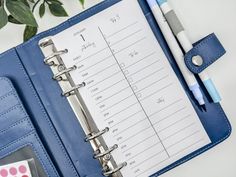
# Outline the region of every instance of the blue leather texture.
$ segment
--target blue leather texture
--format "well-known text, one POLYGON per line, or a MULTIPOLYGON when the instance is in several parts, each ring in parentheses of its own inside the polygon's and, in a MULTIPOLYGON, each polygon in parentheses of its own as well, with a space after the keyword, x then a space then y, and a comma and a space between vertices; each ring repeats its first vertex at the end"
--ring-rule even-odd
POLYGON ((30 146, 33 150, 36 156, 40 162, 47 176, 52 177, 59 177, 58 173, 46 151, 31 121, 29 116, 26 112, 12 84, 9 79, 0 76, 0 141, 0 159, 26 146, 30 146))
POLYGON ((28 114, 29 114, 31 120, 48 153, 52 160, 60 175, 61 176, 68 176, 66 175, 78 177, 79 175, 74 166, 57 132, 45 108, 48 105, 43 105, 35 89, 35 86, 32 84, 31 79, 27 73, 14 48, 0 55, 0 76, 9 78, 12 82, 18 93, 20 98, 22 101, 28 114))
POLYGON ((221 43, 217 37, 214 33, 213 33, 209 35, 200 40, 193 45, 194 46, 185 56, 185 61, 186 65, 190 71, 196 74, 200 73, 224 55, 226 52, 224 48, 221 43), (203 60, 203 64, 201 66, 197 66, 193 64, 192 59, 193 56, 201 56, 203 60))
MULTIPOLYGON (((101 166, 98 161, 93 159, 93 152, 90 144, 84 142, 85 135, 82 128, 79 123, 68 102, 65 98, 60 95, 62 91, 57 82, 52 80, 53 75, 50 69, 43 61, 44 57, 38 45, 39 40, 48 36, 52 36, 89 17, 120 1, 118 0, 106 0, 99 4, 74 17, 62 24, 45 32, 39 34, 31 39, 27 42, 0 55, 0 76, 4 76, 11 79, 19 94, 42 141, 61 176, 69 177, 102 177, 101 170, 101 166)), ((202 85, 204 96, 206 103, 207 112, 202 112, 195 101, 188 88, 179 70, 156 22, 145 0, 139 0, 140 5, 146 18, 150 25, 157 39, 168 59, 193 105, 198 115, 212 142, 212 143, 185 157, 153 175, 157 176, 185 162, 218 144, 227 138, 231 132, 231 127, 229 122, 220 105, 211 102, 211 99, 202 85)))

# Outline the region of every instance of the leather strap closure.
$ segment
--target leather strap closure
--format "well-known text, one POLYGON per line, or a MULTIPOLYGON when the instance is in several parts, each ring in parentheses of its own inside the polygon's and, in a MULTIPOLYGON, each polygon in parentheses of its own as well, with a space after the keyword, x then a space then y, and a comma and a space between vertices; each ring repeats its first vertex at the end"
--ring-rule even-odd
POLYGON ((185 56, 185 63, 189 70, 195 74, 201 73, 204 70, 209 66, 219 59, 222 55, 223 56, 226 52, 224 48, 220 42, 217 37, 214 33, 212 33, 194 44, 192 45, 194 46, 185 56))

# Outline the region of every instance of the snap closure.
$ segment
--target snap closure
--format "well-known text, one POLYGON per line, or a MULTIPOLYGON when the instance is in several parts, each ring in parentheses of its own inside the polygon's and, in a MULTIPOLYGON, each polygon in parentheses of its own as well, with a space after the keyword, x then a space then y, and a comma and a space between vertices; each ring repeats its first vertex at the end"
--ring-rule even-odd
POLYGON ((222 55, 224 55, 226 51, 214 33, 213 33, 202 39, 193 45, 193 47, 190 51, 186 53, 184 57, 185 63, 187 67, 192 73, 196 74, 200 73, 204 70, 209 66, 219 59, 222 55))
POLYGON ((200 66, 203 64, 203 60, 201 56, 199 55, 195 56, 192 57, 192 62, 194 65, 199 67, 200 66))

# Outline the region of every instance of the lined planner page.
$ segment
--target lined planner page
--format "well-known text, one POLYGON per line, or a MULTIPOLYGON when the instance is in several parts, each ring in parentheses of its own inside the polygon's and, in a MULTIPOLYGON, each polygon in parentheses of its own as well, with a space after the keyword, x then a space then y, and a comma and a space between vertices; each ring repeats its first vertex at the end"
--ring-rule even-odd
POLYGON ((76 65, 78 69, 70 73, 76 84, 85 82, 86 86, 80 89, 80 93, 99 129, 110 128, 108 133, 104 134, 104 138, 109 148, 117 143, 118 148, 111 153, 117 163, 127 162, 127 166, 121 170, 124 177, 146 177, 153 174, 179 159, 211 142, 178 79, 175 74, 162 50, 145 18, 139 5, 136 0, 123 0, 103 11, 60 33, 52 38, 57 50, 68 49, 68 53, 61 56, 67 68, 76 65))

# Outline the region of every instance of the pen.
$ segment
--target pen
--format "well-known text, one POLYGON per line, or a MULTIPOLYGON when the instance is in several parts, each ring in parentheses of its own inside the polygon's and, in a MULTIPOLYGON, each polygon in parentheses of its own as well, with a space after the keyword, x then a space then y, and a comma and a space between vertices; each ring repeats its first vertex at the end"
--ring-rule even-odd
MULTIPOLYGON (((172 8, 169 5, 167 1, 168 0, 157 0, 158 3, 168 23, 174 34, 177 38, 183 48, 186 53, 190 51, 193 47, 193 46, 188 37, 183 26, 172 8)), ((219 94, 210 77, 209 76, 206 71, 201 71, 203 72, 199 73, 199 76, 208 92, 215 104, 221 101, 221 98, 219 94)), ((200 56, 195 56, 199 59, 200 56)), ((201 57, 200 60, 202 60, 201 57)))
POLYGON ((147 2, 159 26, 172 53, 178 65, 189 88, 200 105, 204 107, 205 102, 204 101, 203 96, 198 83, 197 82, 193 74, 193 73, 190 72, 184 62, 184 55, 181 49, 166 20, 162 13, 160 8, 157 3, 156 0, 147 0, 147 2))

